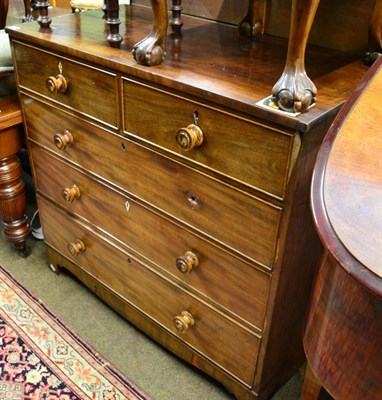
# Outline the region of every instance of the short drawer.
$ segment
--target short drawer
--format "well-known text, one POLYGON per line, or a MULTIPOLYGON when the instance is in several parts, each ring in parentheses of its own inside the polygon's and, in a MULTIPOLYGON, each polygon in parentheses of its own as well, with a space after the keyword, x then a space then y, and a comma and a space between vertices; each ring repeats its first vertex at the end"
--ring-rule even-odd
POLYGON ((248 195, 178 162, 172 160, 120 136, 85 123, 69 115, 47 107, 37 101, 27 97, 23 99, 28 126, 28 137, 57 152, 88 170, 158 208, 178 220, 203 232, 224 245, 269 268, 273 267, 282 209, 272 204, 248 195), (59 151, 54 144, 55 132, 72 131, 73 144, 59 151), (46 126, 40 119, 33 117, 43 110, 50 124, 46 126), (55 126, 51 132, 49 126, 55 126))
POLYGON ((293 135, 285 132, 260 125, 250 121, 162 91, 124 78, 123 86, 124 130, 162 148, 175 153, 207 168, 250 186, 283 198, 287 181, 292 155, 293 135), (201 143, 193 141, 201 135, 192 129, 184 129, 195 123, 195 117, 197 117, 197 124, 203 132, 201 143), (195 146, 189 150, 185 150, 179 145, 178 140, 185 146, 195 146), (181 136, 177 140, 178 132, 182 132, 181 136))
MULTIPOLYGON (((16 66, 20 88, 21 90, 26 89, 33 91, 78 112, 85 114, 114 127, 117 127, 117 84, 116 75, 75 61, 70 61, 65 57, 22 44, 14 41, 14 51, 16 59, 16 66), (55 78, 61 73, 67 83, 67 87, 65 91, 61 92, 63 85, 54 95, 47 89, 47 80, 51 77, 55 78)), ((39 116, 44 121, 44 114, 39 116)))
POLYGON ((169 273, 182 285, 200 293, 230 313, 245 320, 261 331, 263 327, 270 283, 270 276, 184 229, 153 212, 127 196, 103 184, 36 146, 31 145, 30 152, 33 163, 37 190, 61 205, 125 244, 133 250, 169 273))
POLYGON ((55 249, 151 318, 163 326, 173 334, 179 336, 182 341, 249 385, 251 385, 255 371, 260 339, 249 331, 210 307, 178 286, 171 283, 167 280, 128 255, 94 234, 84 226, 76 223, 67 216, 56 209, 45 200, 39 197, 39 206, 46 242, 55 249), (191 313, 195 324, 190 324, 186 333, 179 333, 175 327, 174 320, 177 316, 181 318, 184 311, 191 313))

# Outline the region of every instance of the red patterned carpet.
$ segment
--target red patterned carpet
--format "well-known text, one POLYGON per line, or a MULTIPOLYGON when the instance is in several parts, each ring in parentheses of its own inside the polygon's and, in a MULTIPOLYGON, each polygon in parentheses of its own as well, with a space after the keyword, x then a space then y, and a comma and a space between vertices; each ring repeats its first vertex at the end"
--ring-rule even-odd
POLYGON ((83 340, 79 337, 0 265, 0 399, 15 400, 122 400, 126 399, 151 400, 146 394, 124 377, 83 340))

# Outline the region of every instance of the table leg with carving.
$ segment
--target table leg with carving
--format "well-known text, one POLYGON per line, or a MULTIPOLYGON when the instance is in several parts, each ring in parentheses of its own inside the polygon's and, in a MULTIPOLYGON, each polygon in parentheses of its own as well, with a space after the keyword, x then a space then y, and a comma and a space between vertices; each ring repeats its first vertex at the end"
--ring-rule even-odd
POLYGON ((239 22, 239 30, 240 34, 250 37, 257 37, 261 35, 263 31, 263 24, 262 17, 260 14, 260 0, 253 0, 249 2, 247 13, 245 17, 239 22))
POLYGON ((0 118, 0 218, 3 228, 3 233, 6 239, 12 243, 22 257, 26 257, 30 254, 31 250, 26 241, 30 235, 30 229, 26 215, 26 198, 24 184, 21 178, 22 171, 20 163, 16 153, 21 149, 22 143, 22 116, 17 97, 5 97, 0 99, 0 107, 1 111, 0 118))
POLYGON ((106 14, 106 21, 105 21, 109 28, 109 32, 107 36, 107 41, 111 47, 119 48, 122 41, 122 37, 119 32, 119 26, 121 22, 119 16, 119 0, 106 0, 105 4, 106 14))
POLYGON ((24 22, 29 22, 33 21, 32 11, 31 8, 33 3, 34 5, 34 2, 30 0, 24 0, 25 15, 23 21, 24 22))
POLYGON ((133 55, 135 59, 139 64, 151 66, 160 64, 163 60, 165 56, 166 46, 166 40, 168 20, 167 11, 167 4, 166 0, 151 0, 151 4, 153 15, 153 26, 151 31, 148 36, 134 46, 133 51, 133 55))
POLYGON ((287 58, 285 67, 281 77, 276 83, 272 90, 272 99, 281 109, 294 112, 303 111, 316 102, 317 89, 306 73, 305 68, 305 52, 309 34, 320 0, 293 0, 287 58))
POLYGON ((52 21, 48 13, 48 7, 50 6, 49 1, 36 1, 36 6, 38 10, 39 15, 37 21, 41 27, 42 28, 49 29, 52 21))
POLYGON ((182 29, 183 23, 181 17, 182 7, 181 2, 182 4, 182 0, 172 0, 171 13, 172 16, 170 20, 170 25, 172 29, 172 31, 176 33, 180 33, 181 27, 182 29))

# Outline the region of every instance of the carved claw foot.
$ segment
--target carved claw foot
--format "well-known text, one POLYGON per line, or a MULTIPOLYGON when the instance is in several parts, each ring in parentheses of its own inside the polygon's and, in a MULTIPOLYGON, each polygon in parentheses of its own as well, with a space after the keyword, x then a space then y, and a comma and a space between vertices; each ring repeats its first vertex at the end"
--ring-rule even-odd
POLYGON ((382 52, 381 50, 378 50, 374 51, 370 51, 366 53, 364 61, 366 65, 371 66, 378 58, 382 56, 382 52))
POLYGON ((135 59, 139 64, 149 66, 154 66, 160 64, 164 60, 165 56, 165 40, 160 37, 156 36, 152 31, 146 38, 136 44, 133 49, 132 53, 135 59))
POLYGON ((22 20, 22 22, 33 22, 34 20, 33 15, 31 14, 29 14, 25 16, 22 20))
POLYGON ((244 17, 239 23, 238 27, 240 35, 246 36, 250 38, 254 38, 260 36, 263 32, 262 12, 260 10, 260 0, 253 0, 249 1, 247 13, 244 17))
POLYGON ((368 51, 365 56, 365 65, 371 66, 382 54, 382 0, 377 0, 375 1, 370 21, 369 32, 369 36, 368 51))
POLYGON ((252 23, 249 19, 245 18, 241 20, 238 26, 239 30, 239 33, 244 36, 246 36, 250 38, 254 38, 259 37, 262 33, 263 29, 263 25, 261 20, 257 20, 253 25, 252 23))
POLYGON ((292 74, 284 72, 281 77, 272 89, 272 101, 281 109, 288 112, 302 112, 308 109, 313 104, 316 102, 317 89, 305 72, 300 72, 292 74))
POLYGON ((22 21, 25 22, 29 22, 34 21, 34 19, 32 13, 32 9, 35 10, 37 9, 36 6, 35 2, 30 0, 24 0, 24 3, 25 15, 22 21))

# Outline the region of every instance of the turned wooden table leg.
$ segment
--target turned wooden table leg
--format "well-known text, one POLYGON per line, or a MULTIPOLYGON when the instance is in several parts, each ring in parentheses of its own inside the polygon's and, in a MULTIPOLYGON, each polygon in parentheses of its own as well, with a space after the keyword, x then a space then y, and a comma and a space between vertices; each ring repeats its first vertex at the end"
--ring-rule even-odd
POLYGON ((119 0, 107 0, 105 3, 106 17, 106 21, 105 21, 109 28, 109 33, 107 36, 107 41, 111 47, 119 48, 122 41, 122 37, 119 32, 119 26, 121 22, 119 16, 119 0))
POLYGON ((39 15, 37 21, 41 27, 42 28, 49 29, 52 20, 49 16, 48 11, 48 7, 50 6, 49 1, 37 1, 36 6, 38 10, 39 15))
POLYGON ((0 104, 0 108, 2 111, 0 119, 0 216, 4 237, 13 244, 21 256, 26 257, 31 253, 30 247, 25 242, 30 235, 30 229, 26 215, 26 198, 24 184, 21 179, 22 169, 18 158, 16 154, 21 148, 22 127, 21 120, 21 112, 18 107, 17 99, 7 104, 3 100, 0 104))
POLYGON ((180 33, 181 29, 183 25, 183 22, 181 18, 182 6, 182 0, 173 0, 172 3, 171 10, 171 14, 170 25, 174 33, 180 33))

